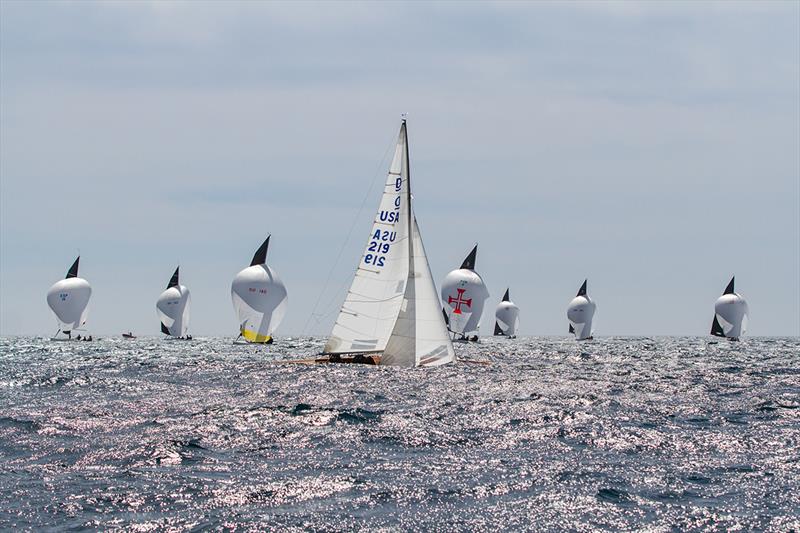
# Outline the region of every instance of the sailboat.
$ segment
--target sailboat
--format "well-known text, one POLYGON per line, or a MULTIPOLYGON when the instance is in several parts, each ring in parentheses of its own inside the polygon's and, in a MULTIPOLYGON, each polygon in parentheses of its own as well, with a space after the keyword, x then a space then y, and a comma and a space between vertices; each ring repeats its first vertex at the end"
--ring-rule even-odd
POLYGON ((724 337, 737 342, 745 333, 748 325, 749 308, 745 299, 734 290, 735 276, 732 277, 723 294, 715 303, 715 313, 712 321, 712 325, 710 334, 714 336, 724 337))
POLYGON ((287 290, 275 271, 266 264, 266 260, 271 234, 257 250, 249 266, 238 273, 232 282, 231 291, 233 305, 239 321, 240 337, 251 343, 271 344, 274 340, 272 336, 285 315, 288 303, 287 290))
POLYGON ((495 323, 494 336, 506 336, 510 338, 515 338, 519 325, 519 309, 510 299, 509 293, 511 289, 507 288, 502 300, 498 305, 495 312, 495 323))
POLYGON ((58 341, 58 335, 61 331, 66 335, 66 339, 72 339, 72 331, 81 328, 85 323, 87 319, 89 301, 92 291, 90 284, 84 279, 78 277, 80 256, 78 256, 68 271, 65 279, 58 281, 47 292, 47 303, 57 318, 59 329, 53 339, 58 341))
POLYGON ((442 284, 441 297, 444 304, 443 313, 449 330, 453 335, 454 340, 462 340, 477 341, 480 322, 485 302, 489 295, 488 290, 481 276, 475 270, 477 247, 476 244, 462 263, 461 267, 448 273, 442 284))
POLYGON ((161 332, 173 338, 184 339, 189 340, 188 330, 190 314, 190 293, 187 287, 179 283, 179 265, 171 278, 166 289, 162 292, 157 301, 156 306, 160 320, 161 332))
POLYGON ((570 303, 567 310, 567 315, 569 323, 569 333, 574 334, 577 340, 591 340, 593 336, 592 320, 596 310, 596 304, 587 294, 587 280, 584 280, 576 296, 570 303))
POLYGON ((455 354, 440 311, 438 297, 412 204, 407 125, 403 119, 380 204, 372 226, 364 253, 360 257, 354 278, 321 356, 305 362, 326 363, 355 363, 389 365, 402 367, 437 366, 455 361, 455 354))

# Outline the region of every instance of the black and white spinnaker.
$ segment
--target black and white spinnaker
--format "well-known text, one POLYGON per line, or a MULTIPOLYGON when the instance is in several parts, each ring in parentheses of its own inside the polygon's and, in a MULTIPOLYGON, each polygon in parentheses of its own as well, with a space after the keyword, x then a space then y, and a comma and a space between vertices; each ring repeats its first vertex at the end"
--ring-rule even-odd
POLYGON ((502 300, 498 305, 495 312, 495 321, 494 336, 506 336, 510 338, 515 338, 519 327, 519 308, 510 299, 509 293, 511 289, 507 288, 502 300))
POLYGON ((570 303, 567 310, 567 316, 569 323, 569 332, 575 335, 576 340, 585 340, 592 339, 593 335, 593 328, 592 323, 596 308, 596 304, 587 294, 587 281, 585 279, 576 296, 570 303))
POLYGON ((274 340, 272 336, 285 315, 288 304, 287 290, 275 271, 266 264, 266 260, 270 239, 269 235, 256 252, 249 266, 238 273, 232 282, 231 293, 233 304, 239 323, 240 337, 251 343, 271 344, 274 340))
POLYGON ((71 332, 82 327, 86 323, 88 311, 88 305, 92 290, 90 285, 85 279, 78 277, 80 255, 78 257, 68 271, 65 278, 57 282, 47 291, 47 303, 57 318, 59 329, 55 337, 62 331, 70 340, 72 337, 71 332))
POLYGON ((179 283, 179 267, 177 267, 168 284, 166 289, 162 292, 157 301, 156 306, 160 320, 161 333, 175 338, 187 339, 190 314, 190 293, 187 287, 179 283))
POLYGON ((715 304, 715 312, 712 322, 711 335, 728 338, 735 341, 740 339, 745 333, 748 326, 749 314, 749 308, 745 299, 739 294, 735 292, 734 288, 735 276, 731 278, 722 296, 718 298, 715 304))
POLYGON ((479 333, 480 322, 485 302, 489 295, 488 290, 482 278, 475 270, 477 244, 471 251, 462 263, 461 267, 448 273, 442 284, 441 295, 443 306, 443 313, 449 330, 453 335, 455 340, 466 340, 477 341, 479 333))

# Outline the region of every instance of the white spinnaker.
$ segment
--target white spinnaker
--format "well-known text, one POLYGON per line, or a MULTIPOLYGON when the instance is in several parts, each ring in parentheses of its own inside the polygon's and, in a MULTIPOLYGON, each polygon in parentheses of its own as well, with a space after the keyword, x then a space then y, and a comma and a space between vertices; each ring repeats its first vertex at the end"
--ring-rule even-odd
POLYGON ((512 301, 503 301, 498 304, 495 314, 496 320, 504 335, 509 336, 515 336, 519 325, 519 309, 512 301))
POLYGON ((412 233, 413 257, 413 269, 409 273, 405 292, 399 314, 379 364, 405 367, 422 366, 438 366, 455 361, 455 353, 441 313, 439 300, 416 219, 414 217, 412 233))
POLYGON ((459 269, 449 272, 443 281, 441 291, 442 303, 447 313, 449 322, 448 327, 450 331, 465 335, 472 332, 477 332, 486 299, 489 297, 488 289, 479 274, 470 269, 459 269))
POLYGON ((90 284, 84 279, 76 277, 71 277, 57 281, 48 291, 47 296, 48 305, 56 316, 61 331, 67 332, 77 329, 85 324, 88 314, 88 304, 92 290, 90 284))
POLYGON ((405 159, 406 141, 406 126, 402 124, 396 147, 378 210, 376 214, 367 245, 358 265, 352 284, 346 296, 335 324, 323 351, 329 353, 378 352, 384 349, 394 326, 404 295, 408 270, 408 235, 407 202, 408 172, 405 159))
POLYGON ((736 293, 723 294, 715 303, 715 314, 725 336, 729 338, 739 338, 745 334, 748 323, 748 315, 749 311, 748 304, 742 296, 736 293))
POLYGON ((185 337, 188 333, 190 314, 190 293, 187 287, 183 285, 166 288, 159 297, 157 301, 156 306, 161 322, 169 331, 169 334, 174 337, 185 337))
POLYGON ((233 281, 231 288, 231 292, 234 308, 237 314, 242 334, 247 340, 255 342, 263 342, 265 337, 272 336, 285 315, 288 304, 287 292, 283 283, 272 268, 264 264, 249 266, 239 272, 233 281))
POLYGON ((596 308, 596 304, 587 296, 576 296, 570 303, 567 312, 567 317, 570 324, 573 329, 576 339, 581 340, 587 339, 593 335, 593 328, 592 324, 593 318, 596 308))

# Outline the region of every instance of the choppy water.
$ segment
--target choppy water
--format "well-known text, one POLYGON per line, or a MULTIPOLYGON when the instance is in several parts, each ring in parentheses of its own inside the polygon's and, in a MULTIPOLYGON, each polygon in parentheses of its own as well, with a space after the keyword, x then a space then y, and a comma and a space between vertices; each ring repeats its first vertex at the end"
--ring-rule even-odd
POLYGON ((612 338, 583 343, 557 338, 482 341, 481 345, 455 347, 463 358, 492 360, 491 366, 463 363, 426 371, 341 365, 309 366, 274 364, 279 360, 317 353, 322 340, 288 340, 270 347, 232 345, 231 339, 199 339, 191 343, 144 339, 62 344, 32 338, 0 339, 0 529, 154 529, 439 530, 696 530, 763 529, 781 531, 800 528, 800 339, 759 339, 711 344, 704 338, 612 338))

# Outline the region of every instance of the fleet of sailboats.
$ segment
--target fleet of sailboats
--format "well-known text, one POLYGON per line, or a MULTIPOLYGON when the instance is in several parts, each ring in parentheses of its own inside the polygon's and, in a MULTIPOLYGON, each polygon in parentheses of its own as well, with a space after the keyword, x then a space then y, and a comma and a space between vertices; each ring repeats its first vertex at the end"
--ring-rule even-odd
MULTIPOLYGON (((456 361, 453 341, 478 341, 481 316, 489 293, 483 278, 475 271, 477 243, 457 269, 449 272, 442 282, 441 299, 436 289, 414 208, 412 190, 407 123, 403 118, 377 212, 370 228, 366 246, 358 261, 353 279, 320 357, 298 362, 317 363, 356 363, 405 367, 432 367, 456 361)), ((255 253, 249 266, 238 273, 231 283, 231 296, 239 327, 239 337, 248 343, 270 344, 288 308, 287 289, 273 268, 267 265, 269 235, 255 253)), ((47 292, 47 303, 56 317, 59 328, 53 340, 71 340, 73 331, 82 330, 86 322, 92 288, 85 279, 78 277, 80 255, 69 269, 65 278, 56 282, 47 292)), ((189 340, 190 291, 180 283, 178 266, 156 302, 161 332, 169 338, 189 340)), ((738 341, 747 331, 749 309, 746 300, 734 290, 732 277, 722 296, 716 301, 710 334, 738 341)), ((593 339, 596 304, 587 293, 587 279, 567 307, 569 331, 577 340, 593 339)), ((495 310, 494 336, 516 338, 519 327, 519 307, 511 300, 508 287, 495 310)), ((122 337, 134 339, 135 335, 129 332, 122 337)))

